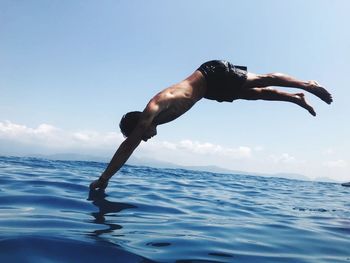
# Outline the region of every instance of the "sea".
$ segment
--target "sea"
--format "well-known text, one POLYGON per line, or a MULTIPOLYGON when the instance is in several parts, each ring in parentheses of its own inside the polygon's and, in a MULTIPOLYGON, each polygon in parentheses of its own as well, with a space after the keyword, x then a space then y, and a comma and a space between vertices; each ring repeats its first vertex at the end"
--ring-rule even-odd
POLYGON ((101 263, 106 262, 291 262, 350 262, 350 189, 339 184, 231 174, 225 174, 179 169, 164 169, 125 165, 111 180, 106 191, 89 191, 89 183, 96 179, 106 167, 106 163, 79 161, 59 161, 24 157, 0 157, 0 262, 85 262, 101 263))

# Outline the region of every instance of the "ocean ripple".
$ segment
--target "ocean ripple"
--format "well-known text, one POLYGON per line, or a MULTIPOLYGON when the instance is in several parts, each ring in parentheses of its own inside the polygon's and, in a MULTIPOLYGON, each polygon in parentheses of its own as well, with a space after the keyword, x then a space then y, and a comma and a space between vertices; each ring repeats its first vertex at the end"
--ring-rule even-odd
POLYGON ((103 170, 107 164, 94 162, 56 161, 34 158, 0 157, 0 262, 275 262, 350 262, 350 189, 331 183, 322 183, 229 174, 220 174, 180 169, 158 169, 125 165, 118 174, 113 177, 106 192, 100 191, 89 191, 88 186, 103 170))

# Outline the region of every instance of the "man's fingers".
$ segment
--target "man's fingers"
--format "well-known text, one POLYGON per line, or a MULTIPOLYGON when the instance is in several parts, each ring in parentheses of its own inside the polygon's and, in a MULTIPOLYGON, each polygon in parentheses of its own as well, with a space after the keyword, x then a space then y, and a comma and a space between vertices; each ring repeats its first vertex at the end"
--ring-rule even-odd
POLYGON ((109 182, 101 182, 100 180, 96 180, 94 181, 90 184, 90 188, 91 190, 100 189, 105 189, 107 187, 108 183, 109 182))
POLYGON ((90 185, 90 189, 93 190, 95 190, 97 188, 96 181, 93 181, 90 185))

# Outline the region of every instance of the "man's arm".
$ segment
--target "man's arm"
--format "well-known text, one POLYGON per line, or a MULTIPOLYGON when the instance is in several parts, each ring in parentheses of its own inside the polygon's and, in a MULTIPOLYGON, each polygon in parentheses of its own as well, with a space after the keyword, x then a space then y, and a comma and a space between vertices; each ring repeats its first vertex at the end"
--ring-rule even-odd
POLYGON ((122 144, 119 147, 115 153, 109 164, 106 169, 101 176, 103 179, 108 181, 125 163, 131 155, 136 148, 137 148, 141 141, 141 137, 140 139, 132 140, 130 138, 126 138, 122 144))
POLYGON ((90 189, 98 189, 96 188, 104 189, 107 187, 109 179, 122 167, 131 155, 136 148, 137 148, 141 141, 144 133, 148 128, 152 122, 158 111, 159 106, 149 103, 144 111, 141 116, 139 123, 129 137, 125 139, 123 143, 119 147, 115 153, 106 169, 102 174, 99 179, 95 181, 90 184, 90 189))

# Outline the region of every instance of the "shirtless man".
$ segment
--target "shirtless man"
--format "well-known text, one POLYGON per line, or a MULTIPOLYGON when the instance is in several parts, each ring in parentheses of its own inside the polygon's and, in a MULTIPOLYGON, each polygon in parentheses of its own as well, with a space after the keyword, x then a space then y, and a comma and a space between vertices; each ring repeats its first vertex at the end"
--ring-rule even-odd
POLYGON ((120 124, 121 131, 126 138, 119 147, 106 169, 99 178, 90 184, 90 189, 106 189, 109 179, 121 168, 142 140, 146 141, 157 134, 157 126, 172 121, 180 116, 190 109, 194 104, 203 98, 214 100, 221 102, 225 101, 230 102, 237 99, 283 101, 290 102, 300 106, 308 111, 311 115, 316 116, 314 109, 306 102, 303 93, 290 93, 279 91, 269 86, 279 86, 297 88, 304 90, 313 94, 328 104, 332 103, 332 96, 326 89, 322 87, 315 81, 302 81, 281 73, 273 73, 260 75, 247 72, 247 68, 242 66, 235 66, 226 61, 216 60, 204 63, 192 74, 187 78, 179 83, 169 87, 160 92, 151 99, 142 112, 129 112, 122 117, 120 124))

